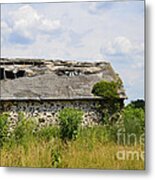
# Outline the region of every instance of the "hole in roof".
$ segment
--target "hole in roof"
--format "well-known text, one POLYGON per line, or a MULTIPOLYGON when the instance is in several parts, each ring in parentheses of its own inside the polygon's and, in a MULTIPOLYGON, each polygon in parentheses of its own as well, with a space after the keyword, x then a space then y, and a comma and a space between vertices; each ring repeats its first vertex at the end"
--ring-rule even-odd
POLYGON ((59 76, 68 76, 69 77, 78 76, 82 74, 83 73, 79 70, 65 69, 59 69, 54 72, 59 76))

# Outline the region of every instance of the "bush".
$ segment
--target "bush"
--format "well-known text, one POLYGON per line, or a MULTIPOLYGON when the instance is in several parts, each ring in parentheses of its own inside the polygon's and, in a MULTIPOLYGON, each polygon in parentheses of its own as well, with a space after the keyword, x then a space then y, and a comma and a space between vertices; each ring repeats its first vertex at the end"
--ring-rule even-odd
POLYGON ((75 109, 71 108, 64 108, 64 109, 60 111, 59 115, 60 127, 60 136, 63 140, 67 141, 66 140, 76 139, 76 138, 78 134, 79 128, 82 120, 83 112, 80 110, 75 109))
POLYGON ((7 140, 8 126, 7 119, 8 121, 8 114, 1 114, 0 117, 0 146, 1 148, 6 140, 7 140))
POLYGON ((99 82, 98 82, 93 86, 92 93, 97 96, 100 96, 106 99, 107 99, 111 98, 109 99, 117 98, 119 97, 117 92, 118 90, 118 84, 116 82, 112 81, 111 82, 105 81, 101 81, 99 82))

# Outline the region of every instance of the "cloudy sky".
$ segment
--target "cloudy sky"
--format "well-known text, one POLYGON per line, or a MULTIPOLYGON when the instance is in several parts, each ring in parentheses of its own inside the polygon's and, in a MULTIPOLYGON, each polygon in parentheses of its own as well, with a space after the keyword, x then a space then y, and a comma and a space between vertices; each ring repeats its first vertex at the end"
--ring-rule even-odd
POLYGON ((140 98, 144 98, 144 1, 119 1, 115 2, 109 1, 111 2, 88 2, 60 3, 16 4, 5 4, 1 5, 1 57, 22 57, 54 59, 88 61, 105 60, 111 62, 113 67, 120 75, 123 80, 126 91, 129 98, 128 102, 140 98))

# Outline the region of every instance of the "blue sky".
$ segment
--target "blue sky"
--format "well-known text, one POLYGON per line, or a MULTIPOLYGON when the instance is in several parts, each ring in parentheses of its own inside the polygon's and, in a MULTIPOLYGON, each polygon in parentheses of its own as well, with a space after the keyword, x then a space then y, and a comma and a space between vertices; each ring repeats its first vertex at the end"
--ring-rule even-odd
POLYGON ((140 98, 144 98, 144 1, 120 1, 114 2, 86 2, 68 3, 18 4, 3 4, 1 7, 1 57, 21 57, 55 59, 87 61, 105 60, 111 62, 113 67, 120 75, 123 80, 127 95, 129 97, 128 102, 140 98))

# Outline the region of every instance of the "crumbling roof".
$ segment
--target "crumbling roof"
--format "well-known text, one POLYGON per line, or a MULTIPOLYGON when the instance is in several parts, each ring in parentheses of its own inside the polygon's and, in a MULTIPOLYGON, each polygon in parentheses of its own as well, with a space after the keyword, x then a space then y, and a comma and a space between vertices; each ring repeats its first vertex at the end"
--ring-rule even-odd
MULTIPOLYGON (((104 80, 111 81, 115 81, 120 77, 114 71, 109 63, 103 61, 91 63, 92 62, 86 62, 64 61, 58 60, 56 61, 52 60, 16 59, 1 59, 0 64, 0 68, 7 72, 13 73, 14 77, 10 79, 4 75, 4 79, 1 78, 0 83, 0 99, 3 100, 40 100, 69 99, 90 99, 99 98, 101 97, 96 97, 91 93, 93 85, 97 82, 104 80), (25 72, 21 78, 16 76, 20 71, 25 72)), ((123 87, 118 90, 119 97, 125 99, 126 97, 123 87)))

